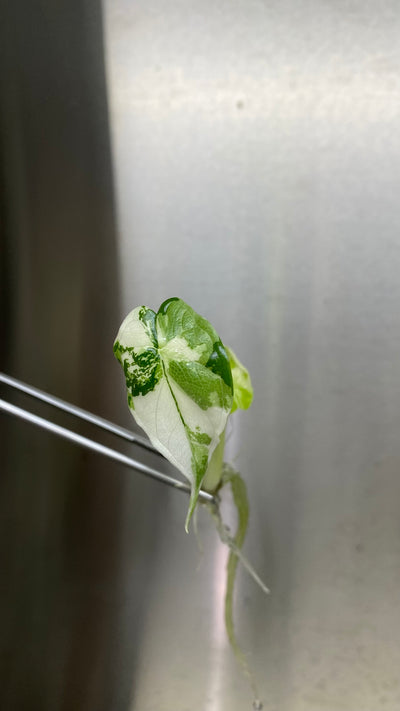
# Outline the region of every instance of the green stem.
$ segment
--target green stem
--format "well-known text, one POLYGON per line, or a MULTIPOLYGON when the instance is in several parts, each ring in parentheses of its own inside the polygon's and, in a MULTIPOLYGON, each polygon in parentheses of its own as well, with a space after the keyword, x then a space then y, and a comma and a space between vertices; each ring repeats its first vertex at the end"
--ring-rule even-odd
POLYGON ((225 600, 225 626, 230 645, 238 662, 249 682, 255 697, 254 708, 263 708, 257 698, 258 694, 255 676, 250 668, 246 657, 237 640, 234 627, 233 606, 234 589, 238 560, 242 563, 246 569, 264 591, 268 593, 268 589, 259 577, 249 562, 241 552, 247 529, 249 514, 249 507, 245 482, 239 474, 225 465, 222 477, 222 485, 230 483, 234 502, 238 516, 238 524, 236 534, 234 538, 230 536, 227 529, 222 520, 218 504, 212 504, 207 506, 215 522, 221 541, 229 546, 230 552, 227 565, 227 578, 225 600))

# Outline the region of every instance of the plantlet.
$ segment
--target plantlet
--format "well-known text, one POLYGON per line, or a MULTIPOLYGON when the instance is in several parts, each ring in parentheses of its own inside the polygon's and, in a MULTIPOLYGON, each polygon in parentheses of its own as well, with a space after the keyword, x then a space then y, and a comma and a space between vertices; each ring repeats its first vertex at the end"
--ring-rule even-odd
POLYGON ((191 494, 185 527, 186 531, 196 506, 200 488, 216 494, 224 484, 230 484, 238 514, 238 528, 235 538, 231 537, 221 518, 218 503, 208 506, 222 541, 230 547, 225 605, 225 620, 227 632, 233 651, 249 679, 256 695, 254 679, 235 637, 232 612, 233 590, 238 558, 264 591, 268 591, 240 550, 246 533, 248 517, 248 505, 245 485, 239 474, 223 463, 226 426, 229 415, 238 408, 247 409, 252 402, 253 392, 249 374, 230 348, 225 347, 212 325, 181 299, 175 297, 165 300, 157 312, 144 306, 136 307, 123 321, 114 344, 114 352, 124 371, 126 382, 129 408, 138 425, 143 428, 152 443, 190 482, 191 494))
POLYGON ((248 373, 230 349, 226 349, 211 324, 180 299, 171 297, 161 305, 157 313, 144 306, 135 308, 123 321, 114 344, 114 352, 124 371, 128 393, 128 405, 135 420, 145 431, 152 443, 190 482, 191 494, 186 523, 186 531, 196 505, 201 484, 209 491, 215 491, 221 481, 225 431, 229 414, 239 407, 248 408, 253 394, 248 373))

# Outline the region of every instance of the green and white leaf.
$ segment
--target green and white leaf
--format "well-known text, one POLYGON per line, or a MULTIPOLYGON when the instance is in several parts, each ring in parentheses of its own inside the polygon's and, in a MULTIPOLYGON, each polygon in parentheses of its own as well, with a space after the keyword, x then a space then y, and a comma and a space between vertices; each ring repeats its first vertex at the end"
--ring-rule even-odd
POLYGON ((126 318, 122 324, 114 344, 114 353, 124 369, 128 394, 128 404, 135 420, 145 431, 153 444, 167 459, 181 471, 191 484, 191 497, 186 522, 186 530, 197 501, 199 491, 213 453, 219 443, 232 407, 233 399, 233 385, 230 365, 226 351, 217 333, 208 321, 199 315, 181 299, 172 298, 163 303, 157 313, 144 306, 134 309, 126 318))

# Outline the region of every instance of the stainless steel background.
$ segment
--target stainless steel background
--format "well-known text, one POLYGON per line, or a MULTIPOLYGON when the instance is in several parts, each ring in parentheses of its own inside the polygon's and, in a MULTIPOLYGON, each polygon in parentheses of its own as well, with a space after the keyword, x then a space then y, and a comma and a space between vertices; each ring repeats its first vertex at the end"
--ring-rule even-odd
MULTIPOLYGON (((268 600, 241 571, 236 592, 236 626, 259 679, 264 708, 270 711, 371 711, 400 709, 400 308, 399 178, 400 174, 400 11, 397 2, 262 2, 237 0, 212 2, 104 0, 104 49, 99 6, 95 2, 60 2, 56 9, 47 4, 8 7, 2 80, 3 225, 2 268, 2 358, 9 372, 126 424, 123 384, 110 348, 122 314, 140 302, 155 307, 168 295, 180 295, 208 318, 251 370, 256 396, 250 412, 236 415, 227 453, 248 481, 252 517, 245 551, 273 590, 268 600), (117 260, 107 118, 110 122, 119 238, 117 260), (105 56, 109 113, 104 78, 105 56)), ((193 535, 184 534, 185 498, 3 418, 1 497, 1 708, 8 709, 154 711, 237 711, 251 708, 251 696, 226 643, 222 620, 225 553, 205 512, 200 512, 199 525, 205 551, 201 558, 193 535)))

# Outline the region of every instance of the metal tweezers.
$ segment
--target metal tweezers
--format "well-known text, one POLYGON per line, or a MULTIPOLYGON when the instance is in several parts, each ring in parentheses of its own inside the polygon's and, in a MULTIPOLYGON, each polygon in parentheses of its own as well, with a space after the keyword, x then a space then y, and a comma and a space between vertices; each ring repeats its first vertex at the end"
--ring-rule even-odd
MULTIPOLYGON (((140 462, 94 440, 81 435, 67 428, 60 426, 49 420, 38 416, 5 400, 0 399, 0 411, 17 417, 83 447, 138 471, 158 481, 190 494, 190 487, 186 484, 140 462)), ((77 417, 132 443, 161 456, 157 449, 147 439, 92 413, 5 374, 0 372, 0 383, 20 391, 38 400, 42 401, 77 417)), ((199 499, 209 502, 214 502, 214 496, 200 489, 199 499)))

